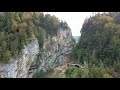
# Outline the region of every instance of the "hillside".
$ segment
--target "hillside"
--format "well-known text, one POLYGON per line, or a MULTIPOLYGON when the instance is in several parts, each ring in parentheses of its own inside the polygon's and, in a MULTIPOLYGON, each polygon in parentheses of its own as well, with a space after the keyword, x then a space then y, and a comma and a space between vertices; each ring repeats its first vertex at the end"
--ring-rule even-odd
POLYGON ((86 65, 86 66, 85 70, 82 71, 83 75, 86 71, 88 72, 84 75, 79 76, 81 77, 100 78, 115 77, 119 77, 120 75, 120 39, 120 13, 118 12, 108 12, 110 13, 96 14, 96 15, 89 18, 85 20, 81 30, 81 36, 80 40, 76 46, 73 51, 73 58, 74 62, 79 63, 83 64, 81 65, 86 65))

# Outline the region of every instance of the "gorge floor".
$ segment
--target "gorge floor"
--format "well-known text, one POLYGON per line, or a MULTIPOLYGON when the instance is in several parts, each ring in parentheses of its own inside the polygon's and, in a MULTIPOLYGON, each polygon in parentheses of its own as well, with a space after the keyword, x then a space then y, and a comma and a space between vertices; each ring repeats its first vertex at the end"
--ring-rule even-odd
POLYGON ((66 71, 67 67, 63 66, 59 66, 46 72, 44 76, 42 77, 45 78, 65 78, 65 76, 64 72, 66 71))

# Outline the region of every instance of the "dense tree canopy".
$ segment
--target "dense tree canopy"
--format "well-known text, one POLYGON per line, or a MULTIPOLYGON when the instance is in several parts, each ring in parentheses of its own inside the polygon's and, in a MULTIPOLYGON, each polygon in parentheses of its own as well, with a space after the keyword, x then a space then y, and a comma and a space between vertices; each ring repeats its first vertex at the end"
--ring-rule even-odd
POLYGON ((50 14, 45 14, 37 12, 3 12, 1 13, 0 14, 0 61, 9 61, 11 57, 15 57, 19 55, 21 52, 21 51, 27 43, 29 43, 32 37, 35 36, 38 40, 40 48, 41 47, 42 47, 44 40, 45 35, 47 36, 49 33, 52 36, 57 34, 57 30, 59 30, 59 28, 65 28, 61 26, 61 22, 62 23, 57 17, 49 15, 50 14))
MULTIPOLYGON (((75 62, 82 63, 85 61, 87 61, 88 64, 95 64, 95 66, 94 67, 99 69, 100 70, 101 68, 97 66, 101 66, 101 61, 104 68, 105 67, 112 67, 113 71, 120 71, 118 68, 120 64, 120 13, 118 12, 109 12, 111 13, 107 13, 97 14, 87 19, 85 19, 84 23, 81 30, 81 37, 79 41, 75 47, 74 46, 73 53, 73 59, 75 62)), ((96 77, 95 75, 91 77, 96 77)), ((96 70, 92 71, 95 72, 95 71, 96 70)), ((100 77, 99 75, 98 77, 100 77)))

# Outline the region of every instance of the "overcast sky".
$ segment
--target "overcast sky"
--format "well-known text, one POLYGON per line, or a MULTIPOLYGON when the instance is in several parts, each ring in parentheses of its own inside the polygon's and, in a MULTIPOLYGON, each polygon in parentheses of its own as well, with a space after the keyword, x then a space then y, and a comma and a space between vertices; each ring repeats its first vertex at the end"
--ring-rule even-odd
POLYGON ((59 19, 67 22, 72 31, 72 35, 75 36, 79 36, 80 35, 80 31, 83 23, 86 17, 90 17, 90 15, 94 14, 91 12, 45 12, 45 15, 47 13, 53 15, 54 15, 59 18, 59 19))

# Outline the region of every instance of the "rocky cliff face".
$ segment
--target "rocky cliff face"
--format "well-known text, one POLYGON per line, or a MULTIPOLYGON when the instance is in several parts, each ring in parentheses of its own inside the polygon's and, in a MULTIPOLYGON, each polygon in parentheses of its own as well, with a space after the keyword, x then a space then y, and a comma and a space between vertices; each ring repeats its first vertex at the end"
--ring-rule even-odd
POLYGON ((30 43, 25 47, 26 48, 22 50, 22 56, 21 54, 18 58, 14 59, 11 59, 11 62, 10 62, 6 64, 0 64, 0 77, 3 78, 26 78, 27 77, 27 73, 29 68, 36 58, 38 53, 39 53, 39 45, 37 39, 34 39, 30 42, 32 43, 30 43))
POLYGON ((39 45, 37 39, 33 39, 22 51, 22 55, 15 59, 12 59, 10 63, 6 64, 0 64, 0 77, 3 78, 24 78, 28 77, 31 78, 36 71, 37 70, 44 70, 42 71, 47 72, 45 71, 56 66, 62 65, 69 60, 68 58, 69 54, 71 51, 73 43, 72 38, 72 34, 70 28, 69 28, 65 30, 61 29, 59 29, 56 36, 52 36, 48 35, 48 38, 45 38, 43 47, 41 51, 39 51, 39 45), (34 66, 35 63, 38 64, 38 67, 30 70, 30 67, 34 66), (40 54, 41 54, 41 56, 37 56, 40 54), (38 63, 39 61, 39 65, 38 63))
POLYGON ((46 39, 43 47, 44 51, 40 53, 42 53, 42 59, 40 60, 41 62, 41 66, 40 64, 39 70, 41 70, 45 71, 50 68, 54 68, 53 67, 65 64, 68 60, 68 54, 71 53, 73 43, 72 38, 72 34, 70 29, 66 29, 66 30, 59 29, 57 35, 58 36, 53 36, 51 39, 49 35, 48 39, 46 39))

